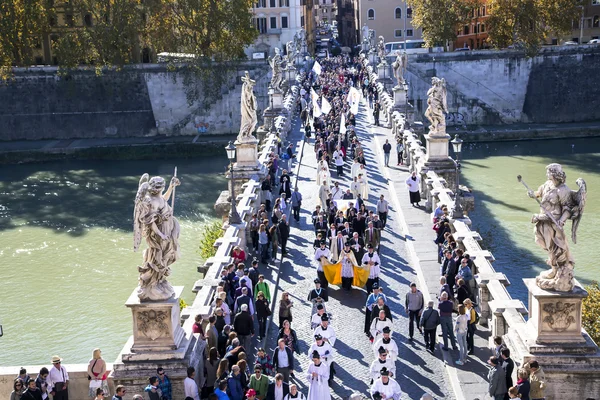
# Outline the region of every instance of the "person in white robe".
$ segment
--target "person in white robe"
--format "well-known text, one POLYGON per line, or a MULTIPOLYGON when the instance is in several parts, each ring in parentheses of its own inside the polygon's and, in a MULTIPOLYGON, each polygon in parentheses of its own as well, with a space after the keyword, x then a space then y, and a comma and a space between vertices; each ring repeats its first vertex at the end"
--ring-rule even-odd
POLYGON ((326 342, 333 346, 335 345, 336 338, 336 334, 334 328, 329 325, 329 318, 327 314, 324 314, 321 318, 321 324, 317 327, 315 329, 313 333, 315 335, 321 335, 326 342))
POLYGON ((351 184, 350 189, 352 193, 354 198, 357 198, 360 193, 360 182, 358 182, 358 176, 357 176, 353 178, 353 182, 351 184))
POLYGON ((316 350, 319 354, 321 360, 329 366, 334 360, 334 350, 332 346, 328 343, 324 341, 321 335, 318 334, 314 336, 315 341, 309 349, 308 354, 310 357, 316 350))
POLYGON ((306 400, 306 397, 298 390, 297 385, 293 384, 292 383, 289 387, 289 393, 285 396, 283 400, 306 400))
POLYGON ((322 316, 326 314, 325 304, 321 303, 317 303, 315 309, 316 307, 316 312, 312 315, 311 320, 311 330, 313 330, 320 325, 321 325, 321 320, 322 316))
POLYGON ((406 179, 405 183, 408 188, 411 205, 415 206, 419 206, 419 202, 421 201, 420 194, 420 178, 414 170, 410 177, 406 179))
POLYGON ((351 249, 351 242, 346 242, 343 250, 341 253, 341 268, 342 286, 345 290, 350 291, 352 286, 354 275, 354 265, 357 265, 356 259, 351 249))
POLYGON ((359 163, 357 159, 354 159, 354 160, 351 167, 351 175, 352 179, 353 179, 358 176, 359 171, 360 167, 362 164, 359 163))
POLYGON ((391 329, 388 327, 384 327, 382 331, 384 335, 376 342, 374 342, 374 351, 376 358, 378 355, 378 350, 381 346, 386 350, 389 359, 391 359, 394 363, 397 359, 399 354, 397 345, 391 337, 391 329))
POLYGON ((308 368, 306 377, 309 387, 307 400, 330 400, 331 398, 329 384, 328 385, 329 377, 329 367, 325 363, 321 361, 319 353, 315 351, 312 355, 312 360, 308 368))
POLYGON ((372 399, 375 400, 400 400, 402 393, 400 386, 395 379, 389 377, 389 372, 386 368, 382 368, 381 372, 380 370, 381 377, 374 382, 370 390, 372 399))
POLYGON ((327 205, 326 203, 329 193, 329 191, 328 186, 326 181, 323 181, 319 188, 319 198, 321 202, 321 205, 322 209, 327 209, 327 205))
POLYGON ((343 193, 344 195, 343 189, 340 187, 338 182, 335 182, 333 187, 331 187, 330 192, 332 195, 332 199, 334 200, 338 200, 343 198, 343 193))
POLYGON ((323 182, 327 182, 326 183, 329 188, 331 185, 331 178, 329 170, 324 168, 321 168, 317 176, 317 185, 321 185, 323 182))
POLYGON ((369 195, 369 188, 368 179, 366 176, 361 173, 359 173, 358 178, 358 180, 360 187, 359 193, 361 194, 362 198, 364 201, 368 201, 369 195))
POLYGON ((391 330, 393 325, 391 320, 388 318, 386 318, 385 312, 382 308, 379 313, 379 317, 374 319, 371 323, 370 328, 370 335, 374 338, 373 343, 377 343, 378 340, 383 337, 383 330, 386 326, 391 330))
POLYGON ((396 373, 395 362, 391 360, 386 351, 382 346, 378 350, 378 356, 372 363, 370 367, 370 371, 371 383, 380 378, 381 376, 381 371, 384 367, 390 372, 390 376, 395 377, 396 373))

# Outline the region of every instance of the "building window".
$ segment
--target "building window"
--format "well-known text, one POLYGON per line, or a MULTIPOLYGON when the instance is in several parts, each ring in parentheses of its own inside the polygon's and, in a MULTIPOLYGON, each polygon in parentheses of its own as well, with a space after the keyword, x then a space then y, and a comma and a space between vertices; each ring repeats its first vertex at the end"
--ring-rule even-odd
POLYGON ((304 27, 305 26, 305 22, 303 14, 300 19, 301 25, 301 27, 304 27))
POLYGON ((394 36, 397 37, 402 37, 402 30, 400 29, 396 29, 394 32, 394 36))
POLYGON ((481 32, 485 32, 485 24, 481 24, 481 32))
POLYGON ((91 27, 92 25, 92 16, 90 14, 86 14, 84 17, 84 22, 86 26, 91 27))
POLYGON ((279 0, 279 6, 282 7, 289 7, 289 0, 279 0))
POLYGON ((54 17, 50 17, 49 20, 49 25, 52 27, 56 26, 56 19, 54 17))
POLYGON ((412 37, 413 35, 413 29, 407 29, 406 32, 406 36, 408 37, 412 37))
POLYGON ((397 19, 401 19, 402 17, 402 11, 400 7, 397 7, 395 10, 395 18, 397 19))
POLYGON ((469 26, 467 25, 465 25, 463 30, 463 34, 466 35, 470 34, 469 33, 469 26))
POLYGON ((590 4, 595 5, 600 5, 600 0, 592 0, 592 3, 590 4))
POLYGON ((288 28, 288 17, 286 16, 282 16, 281 19, 281 28, 288 28))
POLYGON ((270 17, 270 29, 277 29, 277 17, 270 17))
POLYGON ((65 17, 65 22, 68 27, 73 27, 74 25, 74 18, 72 14, 66 14, 65 17))
POLYGON ((593 27, 600 27, 600 17, 598 15, 594 15, 593 17, 593 21, 592 23, 593 27))
POLYGON ((38 49, 42 49, 42 39, 39 37, 35 37, 34 40, 34 48, 38 49))
POLYGON ((481 15, 484 16, 486 15, 486 6, 484 6, 486 5, 482 6, 482 11, 481 15))
POLYGON ((407 18, 412 18, 412 8, 408 7, 410 8, 407 8, 406 13, 407 18))
POLYGON ((369 9, 367 14, 367 18, 370 20, 374 20, 375 18, 375 13, 374 9, 369 9))
POLYGON ((255 19, 255 26, 257 30, 258 30, 260 34, 265 34, 267 31, 267 21, 266 17, 262 16, 255 19))
POLYGON ((474 25, 473 29, 473 33, 477 34, 479 32, 478 29, 479 25, 474 25))
POLYGON ((266 0, 258 0, 256 3, 256 7, 259 8, 266 8, 266 0))
POLYGON ((276 0, 270 0, 270 7, 275 8, 276 6, 276 0))

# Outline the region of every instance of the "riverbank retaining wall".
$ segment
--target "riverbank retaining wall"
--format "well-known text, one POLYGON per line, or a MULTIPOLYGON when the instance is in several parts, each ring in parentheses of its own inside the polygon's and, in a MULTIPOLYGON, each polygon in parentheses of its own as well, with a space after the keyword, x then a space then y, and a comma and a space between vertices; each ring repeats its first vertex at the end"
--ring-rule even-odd
MULTIPOLYGON (((563 349, 558 355, 554 349, 546 353, 542 350, 532 354, 529 349, 535 342, 537 334, 534 327, 525 318, 529 312, 521 300, 513 299, 507 289, 511 283, 504 273, 496 271, 492 264, 496 260, 491 252, 481 247, 482 238, 478 232, 471 230, 471 220, 467 217, 450 220, 453 235, 459 247, 469 254, 474 263, 474 276, 478 289, 476 301, 481 325, 490 327, 492 337, 500 335, 511 350, 511 355, 516 365, 515 371, 533 359, 537 359, 545 371, 546 399, 557 400, 565 398, 598 399, 600 391, 600 351, 583 328, 582 334, 588 345, 595 349, 597 353, 579 353, 568 343, 563 344, 563 349)), ((410 128, 406 116, 395 107, 391 96, 387 91, 385 85, 378 81, 378 76, 367 59, 363 59, 363 63, 367 68, 371 82, 375 82, 382 104, 382 112, 395 137, 403 142, 405 162, 410 171, 415 171, 421 178, 420 196, 426 201, 425 207, 430 213, 433 225, 433 212, 439 204, 445 204, 449 210, 454 209, 457 197, 451 188, 455 185, 428 167, 426 151, 420 135, 410 128)), ((490 350, 494 347, 494 343, 489 343, 490 350)), ((458 201, 465 201, 458 195, 458 201)))
POLYGON ((426 120, 423 115, 427 107, 427 91, 431 86, 431 77, 435 76, 446 79, 448 94, 447 126, 502 125, 520 123, 562 123, 600 121, 600 46, 594 45, 577 46, 557 46, 545 48, 536 56, 530 58, 515 50, 487 50, 447 53, 418 54, 410 57, 405 78, 409 86, 408 98, 415 108, 415 113, 420 120, 426 120))

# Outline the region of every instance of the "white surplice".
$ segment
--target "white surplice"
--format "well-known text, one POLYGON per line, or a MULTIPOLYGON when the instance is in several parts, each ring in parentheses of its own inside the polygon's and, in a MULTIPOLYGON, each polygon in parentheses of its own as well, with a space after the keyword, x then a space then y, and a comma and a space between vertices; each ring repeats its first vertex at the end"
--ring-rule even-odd
POLYGON ((329 366, 325 363, 321 361, 319 365, 315 365, 311 360, 306 376, 309 388, 307 400, 331 400, 330 389, 328 384, 329 374, 329 366), (316 376, 312 376, 314 372, 316 376))

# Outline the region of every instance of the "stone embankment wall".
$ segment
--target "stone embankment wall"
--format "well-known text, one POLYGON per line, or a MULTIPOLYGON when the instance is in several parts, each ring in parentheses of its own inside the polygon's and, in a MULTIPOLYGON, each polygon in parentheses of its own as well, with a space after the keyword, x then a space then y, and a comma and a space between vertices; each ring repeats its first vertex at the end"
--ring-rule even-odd
MULTIPOLYGON (((524 319, 529 313, 526 306, 519 300, 513 299, 506 288, 511 284, 505 274, 495 270, 492 264, 495 260, 491 252, 482 248, 479 243, 482 239, 478 232, 471 230, 471 222, 469 217, 451 220, 451 229, 459 247, 471 256, 478 272, 475 278, 478 287, 477 306, 480 316, 480 324, 491 328, 492 337, 497 335, 502 337, 511 351, 511 355, 518 368, 533 359, 537 359, 545 371, 546 385, 546 398, 552 400, 566 398, 597 399, 600 392, 600 381, 598 381, 598 358, 600 352, 584 329, 582 333, 587 342, 596 349, 596 354, 566 354, 575 347, 564 344, 564 354, 546 353, 542 350, 534 354, 530 353, 530 347, 535 341, 535 328, 524 319)), ((394 107, 394 101, 369 64, 368 60, 362 59, 370 74, 370 80, 375 83, 382 102, 382 111, 395 137, 403 141, 406 165, 421 176, 421 197, 426 200, 426 209, 433 214, 438 204, 445 204, 450 211, 455 207, 456 196, 450 188, 455 186, 427 166, 426 149, 420 138, 409 126, 406 116, 394 107)))
POLYGON ((20 140, 133 137, 160 135, 217 135, 237 133, 240 123, 239 105, 241 90, 241 77, 247 69, 256 83, 255 90, 260 116, 268 104, 267 86, 270 73, 266 62, 247 62, 239 65, 222 89, 221 96, 211 100, 209 109, 204 108, 201 101, 189 102, 185 92, 197 83, 185 78, 183 73, 168 70, 165 64, 145 64, 127 67, 120 71, 106 71, 98 77, 93 70, 78 70, 66 76, 59 76, 55 67, 18 69, 13 79, 0 84, 0 140, 20 140))
POLYGON ((529 59, 517 51, 506 50, 502 51, 485 50, 464 52, 421 54, 410 56, 406 78, 409 85, 409 101, 414 105, 416 114, 422 121, 427 105, 427 91, 431 86, 431 76, 435 76, 446 79, 448 91, 448 105, 447 126, 492 125, 522 123, 560 123, 594 121, 600 120, 600 45, 543 48, 539 55, 529 59))

